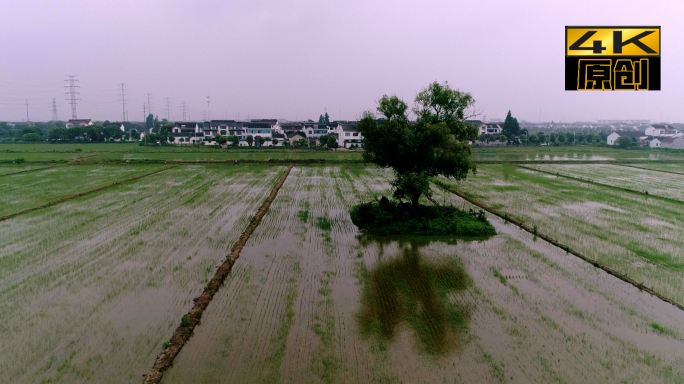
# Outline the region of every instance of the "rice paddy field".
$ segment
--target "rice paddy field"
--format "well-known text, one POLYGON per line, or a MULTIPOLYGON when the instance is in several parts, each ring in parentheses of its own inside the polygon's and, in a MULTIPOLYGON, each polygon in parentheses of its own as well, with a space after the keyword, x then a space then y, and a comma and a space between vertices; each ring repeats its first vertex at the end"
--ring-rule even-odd
MULTIPOLYGON (((162 378, 164 383, 684 383, 684 311, 623 281, 495 215, 486 214, 498 234, 488 238, 382 238, 360 234, 348 215, 353 205, 391 194, 392 172, 360 164, 293 167, 191 336, 162 378)), ((287 167, 270 165, 63 165, 52 168, 0 165, 0 217, 88 191, 99 191, 0 221, 0 383, 141 383, 199 296, 287 167)), ((471 200, 481 202, 537 228, 540 232, 674 300, 684 304, 683 216, 678 186, 684 183, 684 175, 646 169, 612 164, 479 165, 477 175, 460 182, 444 180, 471 200)), ((467 201, 433 184, 434 200, 468 210, 475 207, 467 201)))

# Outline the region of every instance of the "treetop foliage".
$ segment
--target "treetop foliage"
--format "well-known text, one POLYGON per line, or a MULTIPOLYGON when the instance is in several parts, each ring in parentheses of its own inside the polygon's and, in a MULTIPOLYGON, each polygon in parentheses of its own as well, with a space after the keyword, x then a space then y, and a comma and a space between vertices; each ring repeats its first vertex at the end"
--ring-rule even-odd
POLYGON ((470 147, 465 140, 477 133, 476 128, 465 123, 463 110, 472 105, 473 99, 469 94, 450 89, 447 84, 443 85, 433 83, 416 96, 416 105, 413 110, 419 118, 416 122, 410 122, 408 116, 409 106, 396 96, 383 96, 378 103, 377 110, 384 118, 378 121, 370 111, 365 112, 358 124, 358 129, 364 137, 363 161, 374 163, 383 167, 391 167, 398 177, 392 183, 395 188, 394 197, 399 199, 406 198, 410 199, 413 205, 417 205, 420 195, 432 196, 428 177, 441 175, 458 179, 464 179, 470 171, 475 172, 475 167, 470 158, 470 147), (474 134, 470 127, 475 128, 474 134))
POLYGON ((413 111, 419 121, 427 123, 436 123, 441 122, 445 123, 457 140, 463 140, 476 139, 478 128, 466 122, 470 108, 474 106, 475 101, 471 94, 457 89, 452 89, 446 81, 443 85, 437 82, 433 82, 416 96, 413 111))

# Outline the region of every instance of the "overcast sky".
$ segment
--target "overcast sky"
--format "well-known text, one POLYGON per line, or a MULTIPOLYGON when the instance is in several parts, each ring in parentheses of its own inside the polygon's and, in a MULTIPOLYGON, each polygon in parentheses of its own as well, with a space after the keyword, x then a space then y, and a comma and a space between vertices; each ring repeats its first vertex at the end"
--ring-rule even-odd
POLYGON ((166 97, 170 97, 170 119, 182 120, 180 102, 187 101, 188 120, 201 119, 207 110, 206 96, 211 96, 211 118, 249 118, 316 119, 326 108, 332 119, 355 119, 384 94, 396 94, 411 103, 417 92, 432 81, 447 81, 454 87, 471 93, 487 119, 503 118, 509 109, 521 120, 541 121, 568 121, 610 119, 649 119, 655 121, 684 122, 684 0, 659 1, 597 0, 550 1, 356 0, 349 1, 293 0, 283 1, 167 0, 1 0, 0 9, 0 120, 20 121, 26 118, 25 98, 29 102, 30 120, 49 120, 52 115, 52 97, 56 98, 59 119, 71 118, 63 87, 66 75, 76 75, 81 85, 78 118, 122 120, 118 83, 126 83, 129 120, 142 120, 146 93, 152 93, 152 113, 166 118, 166 97), (662 92, 564 92, 564 27, 568 25, 662 25, 662 92))

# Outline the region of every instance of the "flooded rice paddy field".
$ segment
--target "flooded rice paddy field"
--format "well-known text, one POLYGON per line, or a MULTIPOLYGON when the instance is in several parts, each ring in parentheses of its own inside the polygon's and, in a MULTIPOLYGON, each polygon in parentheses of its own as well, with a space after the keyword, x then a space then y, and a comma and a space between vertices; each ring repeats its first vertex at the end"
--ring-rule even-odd
POLYGON ((0 217, 51 202, 55 200, 105 186, 116 182, 164 168, 163 165, 109 166, 66 166, 54 167, 31 172, 7 175, 0 177, 0 217))
MULTIPOLYGON (((470 196, 519 220, 531 227, 536 226, 540 232, 594 260, 619 272, 679 303, 684 303, 684 280, 682 276, 684 269, 684 204, 632 193, 601 185, 595 185, 508 165, 479 166, 477 176, 455 184, 457 188, 470 196)), ((682 183, 684 176, 661 173, 662 184, 682 183)), ((623 176, 628 178, 630 168, 619 166, 627 171, 623 176)))
MULTIPOLYGON (((684 375, 684 312, 631 286, 496 217, 489 217, 499 234, 487 239, 440 240, 376 238, 360 235, 347 214, 351 206, 389 192, 389 172, 351 167, 295 167, 263 220, 243 250, 228 279, 206 311, 201 322, 162 383, 288 383, 390 383, 477 382, 510 383, 586 382, 677 383, 684 375)), ((470 203, 435 190, 435 200, 468 209, 470 203)))
MULTIPOLYGON (((106 190, 98 194, 70 201, 8 220, 0 224, 0 383, 138 383, 149 370, 161 348, 214 272, 285 168, 253 165, 223 167, 201 166, 178 167, 106 190)), ((61 177, 71 181, 60 184, 73 192, 112 182, 135 173, 150 171, 147 167, 78 167, 58 168, 61 177)), ((27 194, 35 193, 36 184, 23 184, 27 194)), ((54 183, 61 183, 60 179, 47 174, 54 183)))
MULTIPOLYGON (((349 207, 390 193, 391 171, 351 165, 294 167, 263 220, 251 236, 226 281, 204 313, 202 321, 165 376, 162 383, 453 383, 585 383, 589 382, 682 383, 684 379, 684 312, 491 215, 487 215, 499 234, 486 239, 375 238, 361 235, 349 219, 349 207)), ((0 223, 0 383, 140 383, 181 321, 286 168, 278 166, 184 165, 0 223)), ((459 190, 522 220, 554 238, 682 303, 682 205, 543 174, 513 166, 481 165, 476 176, 455 184, 459 190)), ((164 166, 59 166, 57 177, 44 170, 30 172, 13 184, 0 177, 0 188, 27 208, 78 193, 165 167, 164 166)), ((434 201, 467 209, 471 204, 434 186, 434 201)), ((663 173, 667 185, 681 176, 663 173)))
MULTIPOLYGON (((644 169, 631 166, 599 164, 546 164, 542 165, 534 164, 525 167, 532 168, 561 175, 565 175, 602 184, 633 190, 637 192, 646 193, 650 195, 666 197, 684 202, 684 174, 680 176, 655 170, 644 169)), ((684 170, 684 164, 679 164, 680 168, 684 170)))

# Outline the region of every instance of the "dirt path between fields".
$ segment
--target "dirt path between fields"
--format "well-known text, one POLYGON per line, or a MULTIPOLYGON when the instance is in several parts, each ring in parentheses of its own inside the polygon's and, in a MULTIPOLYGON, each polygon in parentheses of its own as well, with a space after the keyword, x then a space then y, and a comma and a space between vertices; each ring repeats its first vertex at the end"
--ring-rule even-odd
POLYGON ((61 198, 36 207, 29 208, 24 210, 0 217, 0 222, 7 220, 29 213, 79 198, 97 193, 123 184, 141 179, 167 170, 176 167, 174 166, 169 167, 119 181, 104 186, 99 188, 61 198))
POLYGON ((483 203, 469 197, 463 193, 452 188, 448 185, 436 180, 432 180, 436 185, 487 211, 492 214, 497 216, 544 240, 553 245, 562 249, 571 254, 619 279, 632 285, 640 290, 648 293, 684 311, 684 305, 681 304, 661 294, 621 273, 601 264, 594 260, 572 249, 566 245, 564 245, 547 235, 543 234, 536 230, 518 221, 507 214, 499 211, 483 203))
POLYGON ((266 199, 232 248, 224 263, 220 266, 200 297, 196 301, 192 309, 182 317, 180 324, 169 341, 164 351, 159 355, 151 371, 145 377, 144 384, 160 383, 164 373, 170 368, 175 358, 192 335, 195 327, 199 324, 203 313, 230 273, 234 264, 251 235, 267 212, 294 165, 290 164, 280 179, 273 188, 270 194, 266 199))

